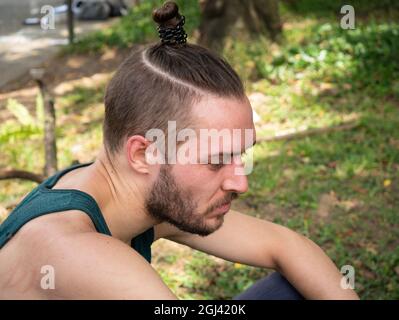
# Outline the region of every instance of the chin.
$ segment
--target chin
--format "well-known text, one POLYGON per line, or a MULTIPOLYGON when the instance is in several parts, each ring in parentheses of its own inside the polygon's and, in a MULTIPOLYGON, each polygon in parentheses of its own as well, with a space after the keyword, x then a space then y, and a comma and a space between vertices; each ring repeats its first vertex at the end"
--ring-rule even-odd
POLYGON ((224 221, 224 215, 219 215, 221 216, 216 216, 212 218, 211 217, 212 223, 212 225, 210 225, 210 229, 212 229, 212 233, 216 231, 223 225, 224 221))

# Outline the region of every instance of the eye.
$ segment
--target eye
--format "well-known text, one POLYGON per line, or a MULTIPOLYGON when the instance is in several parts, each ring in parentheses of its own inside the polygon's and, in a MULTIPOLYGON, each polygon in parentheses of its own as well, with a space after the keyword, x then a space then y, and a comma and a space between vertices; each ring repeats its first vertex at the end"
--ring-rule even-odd
POLYGON ((210 169, 214 171, 220 170, 224 165, 223 163, 218 163, 220 164, 209 164, 210 169))

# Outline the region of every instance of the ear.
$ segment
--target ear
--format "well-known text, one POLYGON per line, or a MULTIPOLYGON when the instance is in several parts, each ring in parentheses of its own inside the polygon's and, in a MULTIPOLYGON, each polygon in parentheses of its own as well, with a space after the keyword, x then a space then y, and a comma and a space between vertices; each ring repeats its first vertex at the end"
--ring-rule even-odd
POLYGON ((145 154, 146 149, 149 145, 149 141, 142 136, 138 135, 135 135, 128 138, 126 142, 126 149, 128 162, 130 167, 131 167, 136 171, 140 173, 147 174, 149 173, 149 165, 146 161, 145 154))

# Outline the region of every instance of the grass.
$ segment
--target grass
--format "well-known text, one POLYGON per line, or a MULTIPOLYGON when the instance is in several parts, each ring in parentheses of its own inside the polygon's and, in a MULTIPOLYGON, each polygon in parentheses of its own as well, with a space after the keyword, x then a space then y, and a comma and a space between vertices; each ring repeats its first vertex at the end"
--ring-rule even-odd
MULTIPOLYGON (((301 0, 294 5, 283 4, 281 10, 285 24, 284 38, 282 44, 273 44, 264 38, 248 43, 235 39, 227 41, 224 54, 244 80, 254 108, 263 120, 257 124, 258 137, 265 137, 296 128, 322 128, 355 119, 360 125, 351 130, 330 133, 293 140, 266 143, 255 146, 255 168, 249 178, 250 190, 238 200, 246 206, 248 213, 283 224, 309 237, 321 246, 339 267, 350 265, 355 266, 357 290, 362 299, 399 299, 399 59, 399 23, 390 22, 389 18, 397 13, 395 8, 389 15, 383 12, 387 2, 353 3, 362 16, 373 10, 378 13, 375 19, 369 15, 356 21, 356 30, 341 30, 337 16, 328 8, 338 6, 331 1, 327 6, 316 6, 320 1, 301 0)), ((269 271, 223 261, 192 250, 166 249, 161 241, 154 244, 155 250, 154 265, 164 280, 181 299, 230 299, 269 271)), ((61 168, 67 166, 74 160, 89 161, 101 143, 102 96, 104 85, 94 88, 76 88, 57 102, 59 159, 61 168)), ((43 162, 40 131, 22 125, 15 119, 9 121, 0 135, 0 164, 38 172, 43 168, 43 162)), ((148 15, 155 2, 144 3, 129 15, 138 19, 129 22, 126 17, 110 31, 99 32, 77 44, 69 52, 81 52, 100 49, 104 46, 128 46, 133 42, 150 41, 154 35, 148 15)), ((30 190, 33 184, 19 181, 0 181, 0 204, 11 202, 30 190)), ((183 11, 193 22, 191 29, 199 23, 197 8, 189 2, 183 11)))
POLYGON ((309 128, 330 126, 353 118, 359 120, 360 126, 353 130, 333 133, 291 141, 270 143, 256 146, 255 170, 250 177, 250 191, 243 196, 244 200, 261 215, 264 207, 271 206, 277 210, 272 219, 306 235, 323 247, 338 266, 349 264, 354 266, 356 271, 356 286, 361 297, 365 299, 397 299, 399 295, 398 277, 399 273, 399 219, 398 215, 399 201, 398 191, 399 179, 399 98, 398 93, 399 65, 395 56, 399 56, 399 24, 380 22, 359 22, 355 30, 341 30, 337 22, 326 19, 309 19, 305 22, 293 22, 293 28, 286 31, 283 45, 262 50, 260 42, 245 46, 236 43, 225 54, 246 66, 252 61, 252 70, 246 70, 247 87, 249 92, 263 93, 266 101, 257 110, 265 123, 258 132, 258 136, 269 136, 282 131, 303 126, 309 128), (328 199, 327 217, 319 211, 326 204, 324 199, 328 199))

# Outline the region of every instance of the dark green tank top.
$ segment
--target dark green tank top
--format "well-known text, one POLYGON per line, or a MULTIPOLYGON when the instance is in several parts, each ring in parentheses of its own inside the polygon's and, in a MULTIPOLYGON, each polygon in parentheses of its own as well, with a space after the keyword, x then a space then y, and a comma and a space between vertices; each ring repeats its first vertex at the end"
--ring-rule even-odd
MULTIPOLYGON (((91 163, 75 165, 59 172, 46 180, 29 193, 17 207, 13 210, 5 221, 0 226, 0 250, 7 242, 24 224, 33 219, 46 214, 70 210, 79 210, 85 212, 91 219, 97 231, 97 232, 111 236, 111 233, 97 204, 93 197, 86 193, 78 190, 70 189, 51 189, 63 175, 74 169, 81 167, 90 165, 91 163)), ((151 245, 154 239, 154 229, 151 228, 131 240, 131 246, 149 262, 151 262, 151 245)))

